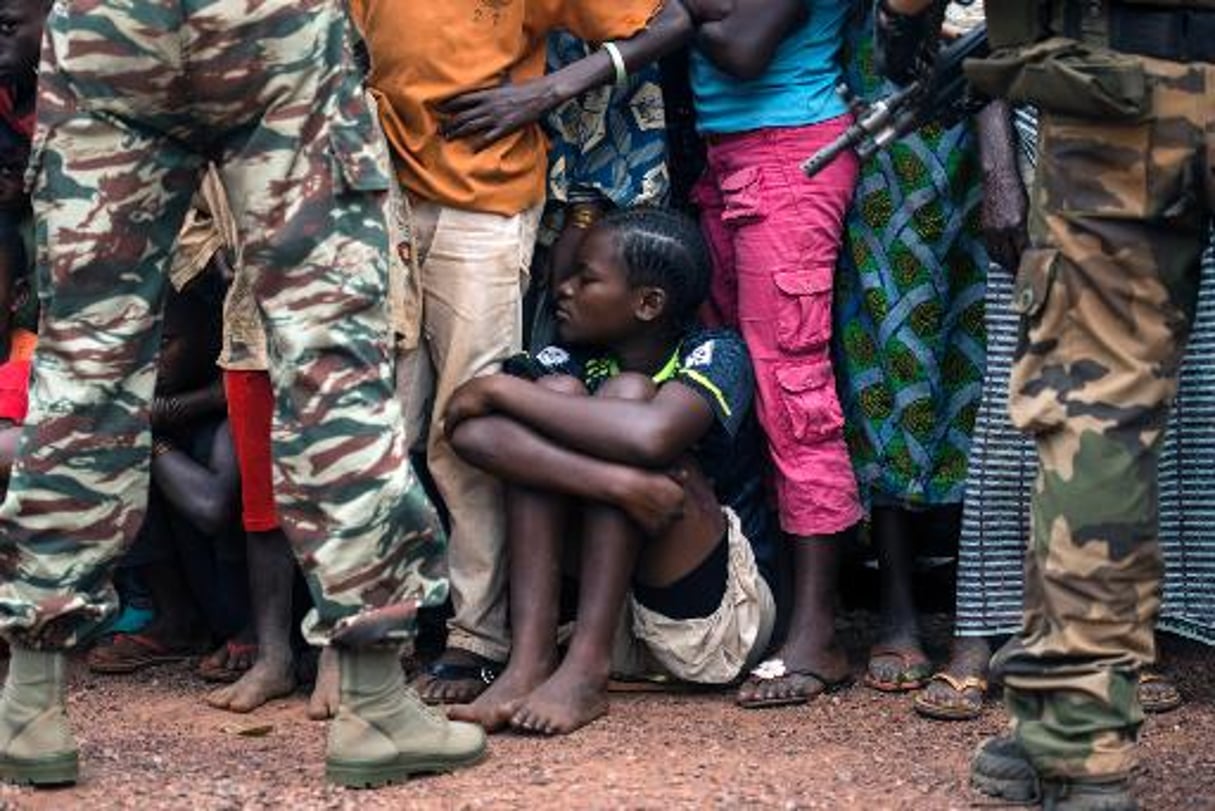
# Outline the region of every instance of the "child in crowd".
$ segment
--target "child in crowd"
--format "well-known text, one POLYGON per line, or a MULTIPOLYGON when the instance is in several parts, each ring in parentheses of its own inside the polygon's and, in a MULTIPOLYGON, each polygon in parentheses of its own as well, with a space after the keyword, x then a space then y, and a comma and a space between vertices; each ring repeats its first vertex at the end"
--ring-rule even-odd
POLYGON ((366 39, 372 63, 367 83, 378 99, 381 119, 394 153, 400 182, 412 200, 417 219, 423 344, 404 359, 397 374, 411 440, 421 440, 428 424, 427 465, 451 517, 448 565, 453 610, 446 651, 420 679, 417 686, 426 702, 471 702, 501 669, 511 645, 507 628, 502 491, 496 479, 460 460, 438 425, 451 394, 464 381, 497 370, 502 361, 521 350, 523 331, 522 303, 545 185, 546 142, 536 124, 471 148, 467 142, 443 137, 447 116, 443 102, 460 93, 538 77, 544 72, 547 36, 559 28, 587 41, 604 42, 635 36, 657 12, 662 0, 514 0, 510 2, 402 2, 398 0, 353 0, 351 10, 366 39))
POLYGON ((507 366, 508 373, 478 378, 457 389, 445 411, 445 429, 462 458, 505 481, 513 645, 506 672, 473 704, 452 709, 450 714, 495 730, 509 724, 519 730, 549 734, 572 732, 606 712, 608 674, 646 675, 657 673, 703 684, 729 684, 764 654, 774 625, 776 608, 769 583, 774 555, 760 493, 761 446, 753 405, 753 377, 745 346, 735 333, 696 328, 694 316, 709 290, 710 260, 693 220, 653 208, 610 214, 590 231, 579 250, 575 269, 555 290, 560 344, 507 366), (557 630, 561 575, 566 566, 578 572, 577 623, 568 651, 558 667, 557 630))
POLYGON ((247 624, 247 596, 241 543, 236 524, 239 484, 238 471, 222 401, 212 399, 216 378, 213 361, 218 351, 222 282, 214 273, 204 273, 180 293, 171 292, 166 303, 153 418, 152 485, 148 513, 133 548, 125 555, 121 567, 134 569, 150 595, 156 618, 138 633, 114 633, 91 651, 87 660, 93 671, 125 674, 149 665, 181 660, 197 653, 210 638, 229 639, 243 632, 247 624))
MULTIPOLYGON (((835 642, 835 607, 842 538, 863 516, 846 443, 830 353, 833 276, 845 217, 857 175, 857 160, 846 153, 811 180, 799 170, 805 158, 843 133, 852 120, 835 89, 843 79, 838 53, 852 4, 844 0, 680 0, 696 29, 690 73, 698 126, 708 143, 708 170, 694 191, 714 258, 714 281, 708 309, 711 322, 739 328, 756 367, 757 412, 774 462, 781 526, 793 541, 794 582, 789 634, 778 652, 739 689, 738 702, 748 708, 800 703, 851 681, 846 657, 835 642)), ((470 94, 447 105, 455 113, 448 131, 480 141, 526 124, 540 109, 611 79, 615 60, 602 52, 535 82, 470 94)), ((621 47, 626 67, 636 67, 688 40, 690 31, 676 25, 653 28, 621 47)))
POLYGON ((0 493, 6 488, 20 432, 28 407, 30 362, 37 339, 33 332, 16 325, 15 316, 30 295, 25 269, 27 264, 24 242, 17 226, 8 218, 0 217, 0 356, 4 359, 0 364, 0 493))

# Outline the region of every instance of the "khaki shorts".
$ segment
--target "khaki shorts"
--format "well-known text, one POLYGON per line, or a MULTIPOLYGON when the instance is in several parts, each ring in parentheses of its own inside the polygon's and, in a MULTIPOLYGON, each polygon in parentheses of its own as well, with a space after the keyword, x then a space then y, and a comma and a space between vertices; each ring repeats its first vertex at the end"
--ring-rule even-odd
POLYGON ((613 674, 627 678, 667 677, 700 684, 729 684, 757 664, 767 649, 776 619, 776 606, 771 590, 759 571, 749 542, 743 533, 738 517, 730 509, 723 509, 728 525, 729 557, 726 588, 721 605, 711 615, 702 618, 672 619, 651 610, 630 597, 616 639, 613 654, 613 674))

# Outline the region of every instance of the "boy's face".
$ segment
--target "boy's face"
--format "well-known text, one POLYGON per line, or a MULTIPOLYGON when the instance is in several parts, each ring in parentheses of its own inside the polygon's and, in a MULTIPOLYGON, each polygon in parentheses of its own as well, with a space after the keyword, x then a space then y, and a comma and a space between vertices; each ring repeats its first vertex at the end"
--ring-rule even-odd
POLYGON ((38 63, 42 30, 47 9, 46 0, 0 0, 0 78, 11 79, 31 76, 38 63))
POLYGON ((555 292, 558 333, 563 342, 576 345, 608 346, 634 333, 639 326, 635 316, 639 292, 629 284, 627 272, 611 231, 596 227, 584 240, 577 253, 574 269, 558 286, 555 292))

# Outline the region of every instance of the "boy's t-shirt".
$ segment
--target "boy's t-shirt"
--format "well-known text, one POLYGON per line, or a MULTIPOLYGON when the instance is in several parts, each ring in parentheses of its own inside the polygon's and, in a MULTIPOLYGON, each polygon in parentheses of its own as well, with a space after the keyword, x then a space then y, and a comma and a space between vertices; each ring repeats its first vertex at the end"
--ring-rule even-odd
MULTIPOLYGON (((705 475, 712 480, 719 503, 732 509, 739 517, 762 575, 776 593, 777 549, 773 523, 763 495, 765 444, 754 410, 754 373, 744 341, 733 331, 697 329, 685 335, 675 353, 654 379, 659 386, 675 380, 701 395, 713 411, 715 423, 693 448, 693 454, 705 475)), ((532 358, 543 375, 563 374, 579 378, 592 393, 621 370, 611 356, 550 345, 532 358)))
POLYGON ((660 0, 367 0, 351 0, 352 14, 366 41, 372 61, 368 84, 379 103, 380 117, 396 158, 400 182, 408 192, 428 201, 467 210, 513 216, 544 200, 547 160, 545 139, 538 125, 529 126, 476 153, 468 140, 447 141, 439 133, 440 118, 435 108, 439 103, 467 91, 496 87, 506 78, 518 84, 544 75, 547 38, 552 31, 564 30, 593 43, 630 37, 642 29, 660 6, 660 0))

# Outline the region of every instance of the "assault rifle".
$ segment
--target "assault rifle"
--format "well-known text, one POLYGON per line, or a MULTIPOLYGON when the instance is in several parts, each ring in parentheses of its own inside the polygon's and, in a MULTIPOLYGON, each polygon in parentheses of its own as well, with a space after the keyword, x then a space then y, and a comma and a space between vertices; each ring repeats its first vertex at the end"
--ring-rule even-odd
POLYGON ((867 104, 856 99, 845 84, 836 89, 848 102, 855 116, 855 123, 834 141, 810 157, 801 167, 806 175, 813 177, 843 152, 854 149, 863 162, 898 139, 916 130, 929 121, 938 121, 949 127, 980 110, 983 104, 971 94, 961 66, 966 59, 984 57, 988 52, 987 29, 985 24, 980 24, 940 49, 930 74, 917 79, 887 96, 867 104))

